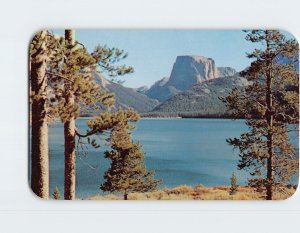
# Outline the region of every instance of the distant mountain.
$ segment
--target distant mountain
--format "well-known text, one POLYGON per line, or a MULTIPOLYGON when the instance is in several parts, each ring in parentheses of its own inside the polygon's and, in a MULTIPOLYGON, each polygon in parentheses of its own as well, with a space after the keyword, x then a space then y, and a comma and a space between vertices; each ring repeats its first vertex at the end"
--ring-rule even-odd
POLYGON ((174 115, 207 116, 222 116, 228 114, 225 106, 219 98, 223 96, 227 96, 234 87, 238 88, 242 88, 250 84, 245 78, 234 76, 230 77, 224 77, 216 79, 212 79, 195 85, 191 87, 191 88, 176 95, 167 100, 163 103, 154 108, 150 115, 174 115))
POLYGON ((164 77, 164 78, 154 83, 149 90, 144 93, 150 98, 156 99, 162 102, 175 95, 181 92, 180 90, 176 89, 176 87, 167 84, 170 78, 168 77, 164 77))
POLYGON ((228 67, 215 67, 215 63, 213 59, 200 56, 178 56, 175 63, 174 63, 170 78, 164 78, 155 83, 149 90, 144 93, 151 98, 156 99, 162 102, 179 93, 188 89, 192 86, 199 83, 221 77, 236 75, 236 71, 232 68, 228 67))
POLYGON ((217 67, 216 78, 231 76, 233 76, 237 74, 237 72, 234 68, 228 67, 217 67))
POLYGON ((153 108, 159 104, 159 101, 150 98, 145 95, 140 93, 134 89, 125 87, 120 84, 115 83, 105 78, 100 74, 95 72, 94 76, 98 85, 99 85, 105 90, 112 93, 115 93, 115 98, 116 102, 114 108, 117 109, 120 107, 127 109, 128 108, 132 108, 141 113, 148 112, 152 110, 153 110, 153 108))
POLYGON ((138 88, 134 88, 134 90, 142 94, 145 94, 149 89, 149 87, 147 86, 142 86, 138 88))

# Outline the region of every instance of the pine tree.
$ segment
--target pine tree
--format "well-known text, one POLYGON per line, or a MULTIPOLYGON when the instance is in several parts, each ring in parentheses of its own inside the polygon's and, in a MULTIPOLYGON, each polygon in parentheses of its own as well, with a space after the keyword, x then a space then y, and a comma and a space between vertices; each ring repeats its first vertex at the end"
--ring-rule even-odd
POLYGON ((52 62, 56 52, 56 46, 57 44, 55 38, 47 30, 43 30, 35 35, 30 44, 29 54, 30 84, 30 110, 29 116, 31 123, 31 187, 34 193, 40 197, 48 199, 49 197, 49 166, 48 143, 48 132, 49 112, 48 89, 48 83, 47 66, 52 62))
POLYGON ((42 198, 49 198, 49 172, 48 141, 48 128, 46 111, 46 98, 47 100, 46 89, 47 79, 45 79, 46 63, 48 58, 47 53, 47 31, 45 30, 37 34, 32 40, 30 54, 30 67, 31 95, 35 97, 31 99, 32 119, 31 136, 32 134, 31 147, 31 188, 35 194, 42 198))
POLYGON ((52 71, 54 67, 58 68, 63 56, 63 50, 61 46, 61 39, 56 37, 47 30, 43 30, 34 36, 30 44, 29 54, 30 86, 30 96, 29 100, 30 106, 29 118, 32 126, 31 129, 31 186, 33 191, 39 196, 43 198, 49 198, 49 167, 48 144, 48 123, 57 118, 57 103, 53 104, 55 85, 58 79, 57 75, 53 75, 52 71))
POLYGON ((55 200, 60 200, 61 198, 60 192, 58 188, 59 187, 56 187, 53 194, 52 195, 55 200))
MULTIPOLYGON (((65 102, 65 107, 70 109, 69 113, 70 113, 68 117, 64 123, 64 134, 65 144, 64 142, 65 148, 65 159, 64 182, 64 199, 69 200, 75 200, 76 176, 76 165, 75 142, 75 110, 74 112, 75 105, 75 101, 74 88, 73 83, 66 83, 65 86, 64 98, 65 102)), ((75 46, 75 36, 73 30, 66 30, 65 33, 66 58, 66 67, 63 71, 63 75, 68 75, 69 78, 74 80, 74 75, 77 70, 76 67, 70 67, 73 65, 72 62, 75 56, 71 53, 75 46)))
POLYGON ((237 178, 234 172, 233 172, 230 181, 231 179, 231 185, 229 194, 232 195, 236 194, 236 193, 238 189, 237 178))
POLYGON ((141 145, 132 141, 130 134, 132 126, 129 122, 138 120, 139 116, 137 113, 132 110, 126 111, 121 110, 115 114, 113 118, 113 126, 109 140, 111 144, 112 150, 105 152, 105 157, 111 159, 111 166, 105 174, 104 177, 106 181, 100 186, 101 190, 108 192, 118 192, 123 194, 124 200, 128 200, 128 194, 132 192, 143 192, 150 191, 156 188, 160 181, 153 179, 154 172, 150 171, 147 171, 144 160, 144 155, 141 149, 141 145))
POLYGON ((75 200, 76 178, 76 162, 75 137, 85 137, 97 132, 90 132, 86 135, 81 135, 77 130, 75 126, 75 120, 85 108, 94 109, 98 108, 97 104, 104 106, 111 106, 114 102, 114 94, 102 90, 96 83, 93 74, 95 72, 101 72, 108 71, 108 75, 113 76, 122 75, 133 72, 133 67, 113 65, 122 59, 126 58, 127 54, 122 50, 98 46, 91 55, 89 54, 84 46, 79 42, 75 40, 75 30, 65 30, 65 38, 61 42, 62 51, 61 60, 51 67, 51 75, 53 76, 51 85, 54 97, 53 112, 57 112, 64 124, 65 148, 65 183, 64 198, 68 200, 75 200))
POLYGON ((298 124, 299 103, 298 96, 299 80, 296 67, 298 56, 298 43, 294 40, 287 40, 279 31, 271 30, 253 30, 248 32, 246 40, 256 43, 261 43, 264 49, 256 49, 247 56, 254 60, 248 68, 240 74, 252 83, 242 90, 235 89, 223 100, 236 118, 245 117, 245 122, 250 131, 241 134, 240 138, 231 138, 227 140, 229 144, 239 149, 240 157, 238 168, 249 170, 253 178, 249 180, 249 185, 253 186, 259 191, 263 192, 263 196, 268 200, 271 200, 275 189, 282 190, 289 181, 292 175, 298 171, 298 163, 297 156, 291 143, 289 137, 289 124, 298 124))
MULTIPOLYGON (((101 90, 94 80, 93 72, 107 72, 109 76, 114 77, 133 72, 133 68, 124 65, 120 66, 115 64, 127 57, 127 53, 122 50, 115 48, 111 49, 105 46, 97 46, 92 54, 88 53, 84 45, 75 40, 75 32, 72 30, 65 30, 65 37, 54 36, 47 31, 43 31, 35 36, 31 43, 30 50, 30 68, 31 74, 30 101, 32 124, 32 166, 31 185, 34 192, 38 195, 45 198, 49 198, 48 130, 48 122, 54 119, 56 119, 58 115, 64 124, 65 138, 65 199, 75 199, 75 170, 76 166, 75 147, 75 136, 80 136, 75 127, 75 120, 84 109, 97 109, 99 104, 102 106, 111 106, 114 102, 114 94, 101 90)), ((91 135, 98 131, 92 131, 87 135, 91 135)))

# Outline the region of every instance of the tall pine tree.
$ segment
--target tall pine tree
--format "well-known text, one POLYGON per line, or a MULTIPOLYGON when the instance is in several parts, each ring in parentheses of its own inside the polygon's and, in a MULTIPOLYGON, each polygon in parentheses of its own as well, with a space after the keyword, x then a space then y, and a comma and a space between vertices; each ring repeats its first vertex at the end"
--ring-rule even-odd
POLYGON ((49 168, 48 145, 48 134, 47 111, 46 103, 47 99, 46 89, 47 83, 46 70, 46 66, 48 58, 47 43, 47 31, 45 30, 35 35, 31 43, 30 56, 30 66, 31 102, 31 116, 32 120, 31 135, 31 188, 35 194, 42 198, 49 198, 49 168))
POLYGON ((248 169, 253 177, 248 183, 259 191, 263 192, 263 196, 268 200, 273 200, 274 190, 284 190, 284 188, 291 178, 298 170, 298 160, 293 146, 290 141, 289 134, 290 129, 289 124, 298 124, 299 120, 299 99, 298 101, 299 75, 296 66, 298 57, 299 45, 295 40, 287 40, 283 34, 275 30, 253 30, 248 32, 246 40, 255 43, 260 43, 264 48, 255 50, 247 56, 254 60, 248 68, 240 74, 252 83, 242 90, 234 89, 227 97, 223 99, 229 109, 237 118, 241 117, 245 118, 245 122, 250 131, 241 134, 239 138, 233 138, 226 140, 229 144, 239 149, 240 157, 238 169, 248 169))
MULTIPOLYGON (((62 50, 61 60, 51 67, 49 74, 53 76, 51 85, 54 97, 53 109, 57 112, 64 123, 65 149, 65 179, 64 198, 68 200, 75 200, 76 178, 76 165, 75 136, 86 137, 87 135, 82 135, 78 132, 75 126, 75 119, 79 116, 82 109, 87 108, 91 109, 95 108, 100 104, 106 106, 111 106, 114 102, 114 94, 102 90, 96 83, 94 77, 94 72, 102 72, 107 71, 110 76, 122 75, 133 72, 133 67, 113 65, 122 59, 126 58, 127 54, 122 50, 98 46, 91 55, 82 44, 75 40, 75 30, 65 30, 65 37, 61 44, 62 50)), ((89 132, 88 135, 95 133, 96 132, 89 132)))
MULTIPOLYGON (((37 34, 33 39, 30 45, 30 77, 31 82, 30 89, 30 99, 32 130, 31 185, 34 192, 41 197, 45 198, 49 198, 49 169, 48 146, 48 123, 59 116, 64 124, 65 140, 65 199, 75 199, 76 169, 75 140, 75 136, 84 137, 88 135, 80 135, 75 126, 75 120, 83 109, 97 109, 99 104, 102 106, 111 106, 114 102, 114 94, 105 92, 95 83, 93 72, 106 72, 111 77, 127 74, 133 72, 133 68, 123 65, 115 65, 121 60, 127 57, 127 53, 117 48, 109 48, 106 46, 97 46, 91 55, 82 44, 75 40, 75 30, 65 30, 65 37, 54 36, 45 30, 37 34)), ((96 130, 89 132, 88 136, 100 132, 102 126, 98 126, 96 130)))
POLYGON ((49 198, 49 166, 48 143, 48 123, 51 118, 50 109, 50 102, 48 97, 49 89, 48 85, 49 81, 48 68, 51 64, 55 63, 55 58, 58 51, 58 42, 53 35, 46 30, 42 30, 35 35, 30 43, 29 56, 30 84, 30 111, 29 115, 31 126, 31 188, 35 194, 42 198, 49 198))
POLYGON ((105 174, 104 177, 106 181, 100 187, 103 191, 110 192, 123 193, 124 200, 128 200, 128 194, 132 192, 145 192, 150 191, 156 188, 160 181, 153 178, 155 172, 147 171, 144 160, 144 155, 141 149, 141 145, 132 141, 130 133, 133 127, 130 122, 139 120, 139 115, 132 110, 120 110, 112 117, 113 126, 111 130, 111 134, 109 140, 111 144, 112 150, 105 152, 105 157, 111 160, 111 166, 105 174))

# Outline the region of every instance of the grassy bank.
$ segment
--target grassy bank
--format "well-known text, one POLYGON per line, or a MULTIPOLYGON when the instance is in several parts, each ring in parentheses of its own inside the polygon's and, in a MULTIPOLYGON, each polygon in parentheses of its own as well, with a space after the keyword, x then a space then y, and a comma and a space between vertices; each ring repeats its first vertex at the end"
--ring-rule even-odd
MULTIPOLYGON (((195 187, 185 186, 179 186, 171 189, 167 189, 157 190, 152 192, 142 193, 133 193, 129 194, 128 199, 131 200, 262 200, 260 193, 255 192, 253 188, 249 187, 239 187, 237 193, 233 195, 229 194, 231 188, 226 186, 212 187, 205 187, 201 185, 195 187)), ((273 199, 279 200, 283 200, 289 198, 296 191, 294 187, 290 187, 292 188, 287 188, 281 192, 276 192, 273 199)), ((122 200, 122 196, 110 195, 106 195, 100 196, 101 195, 88 198, 90 200, 122 200)))

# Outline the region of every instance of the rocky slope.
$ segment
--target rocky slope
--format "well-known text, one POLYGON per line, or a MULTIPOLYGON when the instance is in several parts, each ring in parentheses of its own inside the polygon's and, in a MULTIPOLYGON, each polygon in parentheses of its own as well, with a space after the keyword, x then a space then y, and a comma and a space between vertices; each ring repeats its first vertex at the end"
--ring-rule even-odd
POLYGON ((170 78, 164 78, 155 83, 149 90, 144 93, 151 98, 156 99, 162 102, 179 93, 186 90, 192 86, 199 83, 221 77, 236 75, 236 71, 232 68, 228 67, 216 67, 213 59, 200 56, 178 56, 175 63, 174 63, 170 78))
POLYGON ((227 96, 234 87, 238 88, 242 88, 250 84, 245 78, 234 76, 230 77, 226 77, 215 79, 210 80, 197 84, 193 86, 189 89, 178 94, 177 94, 155 108, 151 113, 151 114, 160 116, 169 115, 204 116, 222 116, 229 115, 224 104, 218 97, 227 96))
POLYGON ((116 102, 114 108, 117 109, 120 107, 125 108, 133 108, 137 111, 141 113, 147 112, 151 111, 154 107, 158 105, 159 103, 156 99, 152 99, 141 93, 132 88, 128 88, 121 85, 113 82, 103 77, 101 74, 95 73, 94 76, 96 80, 97 84, 98 84, 104 89, 108 91, 108 92, 115 93, 115 98, 116 102))
POLYGON ((136 91, 142 94, 144 94, 150 89, 146 86, 140 86, 142 87, 134 88, 135 92, 136 91))

